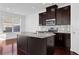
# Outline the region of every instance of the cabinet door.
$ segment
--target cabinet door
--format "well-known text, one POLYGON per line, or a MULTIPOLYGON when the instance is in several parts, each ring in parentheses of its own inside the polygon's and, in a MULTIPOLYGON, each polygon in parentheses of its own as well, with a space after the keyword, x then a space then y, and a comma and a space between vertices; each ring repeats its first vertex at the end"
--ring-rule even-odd
POLYGON ((52 11, 56 11, 54 10, 58 8, 58 6, 56 5, 52 5, 54 6, 50 6, 46 8, 46 9, 47 12, 52 11))
POLYGON ((62 10, 62 24, 65 25, 70 25, 70 6, 66 6, 68 7, 63 7, 62 10))
POLYGON ((28 40, 28 51, 30 55, 46 55, 46 39, 33 38, 29 37, 31 38, 28 40))
POLYGON ((28 40, 29 38, 25 36, 21 36, 19 35, 17 39, 17 48, 19 48, 25 51, 26 54, 28 50, 28 40))
POLYGON ((46 25, 46 12, 42 13, 40 13, 39 16, 39 25, 46 25))
POLYGON ((55 37, 55 46, 62 47, 64 47, 70 50, 70 34, 64 33, 57 33, 55 37))
POLYGON ((57 9, 56 16, 56 25, 61 25, 62 23, 61 18, 62 20, 62 12, 61 8, 59 9, 57 9))
POLYGON ((39 24, 40 26, 43 25, 43 17, 42 13, 40 14, 39 15, 39 24))
POLYGON ((47 46, 52 47, 54 47, 54 36, 47 38, 47 46))
POLYGON ((60 45, 60 41, 59 43, 61 35, 57 34, 55 36, 55 46, 59 46, 60 45))
POLYGON ((47 14, 47 19, 55 19, 55 10, 53 11, 48 11, 47 14))
POLYGON ((47 12, 43 13, 43 18, 42 22, 43 20, 43 25, 46 25, 46 21, 47 17, 46 18, 46 13, 47 12))
POLYGON ((55 46, 60 47, 65 47, 65 39, 64 34, 60 33, 57 33, 55 37, 55 46))
POLYGON ((70 6, 68 6, 61 8, 57 9, 56 16, 56 24, 59 25, 70 25, 70 6))
POLYGON ((64 36, 66 39, 66 47, 70 50, 71 45, 70 38, 71 40, 70 35, 71 34, 65 34, 64 36))

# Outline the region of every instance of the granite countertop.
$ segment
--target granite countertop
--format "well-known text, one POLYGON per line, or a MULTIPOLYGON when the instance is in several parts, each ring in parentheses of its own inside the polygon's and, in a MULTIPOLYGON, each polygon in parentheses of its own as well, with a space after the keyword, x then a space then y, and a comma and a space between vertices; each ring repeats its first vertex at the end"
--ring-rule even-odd
POLYGON ((45 38, 50 37, 56 35, 53 33, 48 32, 40 33, 39 32, 37 33, 28 32, 24 32, 20 34, 18 34, 18 35, 31 37, 41 38, 45 38))
POLYGON ((70 34, 72 32, 55 32, 58 33, 69 33, 70 34))

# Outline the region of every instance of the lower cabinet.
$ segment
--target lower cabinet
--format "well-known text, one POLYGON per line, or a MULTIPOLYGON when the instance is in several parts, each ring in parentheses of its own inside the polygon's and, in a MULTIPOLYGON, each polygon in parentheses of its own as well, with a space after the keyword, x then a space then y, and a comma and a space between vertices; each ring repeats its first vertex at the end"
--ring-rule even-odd
POLYGON ((70 49, 70 34, 66 33, 56 33, 55 38, 55 47, 62 47, 70 49))
POLYGON ((70 42, 70 34, 68 33, 55 33, 56 35, 51 37, 45 38, 40 38, 32 37, 22 36, 18 36, 17 43, 17 47, 19 50, 20 48, 22 52, 27 55, 43 55, 52 54, 53 52, 54 47, 60 47, 67 48, 69 52, 70 48, 70 45, 71 47, 70 42))
POLYGON ((22 36, 18 35, 17 38, 18 36, 17 41, 17 45, 18 53, 22 53, 21 52, 24 54, 28 54, 28 40, 29 38, 25 36, 22 36), (19 50, 20 50, 20 51, 19 52, 19 50))
POLYGON ((48 37, 47 40, 47 55, 52 55, 53 54, 54 46, 54 38, 55 40, 54 36, 50 36, 52 37, 48 37))
POLYGON ((46 53, 47 48, 46 50, 47 42, 45 38, 44 39, 32 37, 20 36, 18 36, 17 43, 17 48, 22 49, 20 50, 25 51, 23 52, 27 55, 46 55, 47 51, 46 53))
POLYGON ((47 46, 50 47, 54 47, 54 38, 55 40, 54 36, 50 36, 52 37, 48 37, 47 40, 47 46))
POLYGON ((68 49, 69 51, 71 47, 71 35, 69 34, 65 34, 66 42, 66 46, 68 49))
POLYGON ((46 39, 43 39, 30 37, 30 39, 28 41, 28 52, 32 55, 46 55, 46 47, 47 43, 46 45, 46 39))
POLYGON ((65 39, 63 34, 61 33, 56 33, 55 40, 55 46, 60 47, 65 47, 65 39))

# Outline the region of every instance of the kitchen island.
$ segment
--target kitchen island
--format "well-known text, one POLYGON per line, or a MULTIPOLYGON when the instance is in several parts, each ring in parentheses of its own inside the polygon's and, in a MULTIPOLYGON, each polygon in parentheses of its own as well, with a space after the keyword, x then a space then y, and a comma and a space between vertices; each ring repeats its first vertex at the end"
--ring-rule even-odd
MULTIPOLYGON (((39 33, 35 33, 28 32, 24 33, 18 34, 17 43, 17 48, 26 55, 46 55, 47 53, 47 39, 48 41, 50 37, 50 39, 55 40, 53 38, 55 34, 53 33, 47 32, 41 33, 37 32, 39 33)), ((54 45, 54 41, 53 41, 53 45, 54 45)), ((18 51, 18 53, 19 53, 19 52, 18 51)))

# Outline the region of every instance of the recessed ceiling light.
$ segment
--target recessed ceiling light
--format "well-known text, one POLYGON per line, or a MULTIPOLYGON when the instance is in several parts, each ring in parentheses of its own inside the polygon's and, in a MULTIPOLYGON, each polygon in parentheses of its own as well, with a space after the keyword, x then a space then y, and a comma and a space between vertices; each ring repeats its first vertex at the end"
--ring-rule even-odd
POLYGON ((41 4, 46 5, 48 3, 43 3, 41 4))
POLYGON ((14 13, 18 13, 20 12, 16 12, 14 13))
POLYGON ((32 7, 32 9, 35 9, 35 7, 32 7))
POLYGON ((5 8, 8 10, 10 10, 10 8, 5 8))

